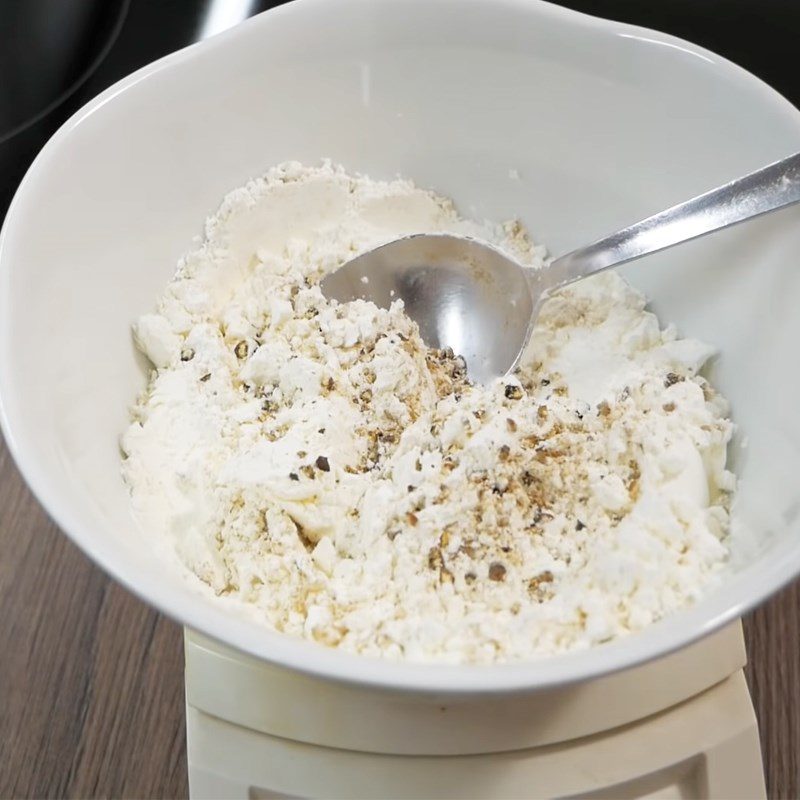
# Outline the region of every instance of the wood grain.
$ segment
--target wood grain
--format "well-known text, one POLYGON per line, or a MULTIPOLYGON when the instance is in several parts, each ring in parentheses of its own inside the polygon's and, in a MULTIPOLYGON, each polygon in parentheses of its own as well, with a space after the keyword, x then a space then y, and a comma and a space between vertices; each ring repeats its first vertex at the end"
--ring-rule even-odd
POLYGON ((0 441, 0 798, 81 797, 177 798, 188 796, 183 709, 183 658, 181 630, 104 576, 59 532, 29 494, 0 441))
MULTIPOLYGON (((183 798, 188 796, 183 708, 182 639, 179 627, 153 611, 104 576, 53 525, 28 492, 0 440, 0 798, 183 798)), ((748 676, 761 730, 769 798, 798 798, 800 788, 800 584, 793 584, 745 621, 749 656, 748 676)))
POLYGON ((746 673, 759 724, 767 787, 768 797, 795 800, 800 796, 800 581, 789 586, 743 620, 749 661, 746 673))

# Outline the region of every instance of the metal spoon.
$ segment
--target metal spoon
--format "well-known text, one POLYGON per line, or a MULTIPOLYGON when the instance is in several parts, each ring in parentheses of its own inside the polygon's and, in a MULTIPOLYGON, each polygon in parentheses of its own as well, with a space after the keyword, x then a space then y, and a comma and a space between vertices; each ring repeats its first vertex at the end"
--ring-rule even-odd
POLYGON ((355 257, 320 283, 325 296, 344 302, 363 297, 387 308, 395 298, 404 300, 406 313, 418 323, 423 340, 429 347, 449 347, 465 358, 470 379, 483 383, 512 371, 524 350, 543 301, 556 290, 584 277, 800 201, 800 152, 666 210, 552 261, 547 268, 536 270, 525 267, 495 247, 474 239, 447 234, 419 234, 403 237, 355 257))

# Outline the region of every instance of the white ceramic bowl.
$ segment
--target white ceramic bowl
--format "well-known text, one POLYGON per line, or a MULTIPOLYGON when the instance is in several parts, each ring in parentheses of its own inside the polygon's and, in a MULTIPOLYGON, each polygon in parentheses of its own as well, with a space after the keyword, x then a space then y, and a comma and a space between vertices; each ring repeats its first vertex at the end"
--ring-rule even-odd
POLYGON ((800 571, 800 423, 796 345, 800 338, 800 209, 791 209, 633 265, 626 272, 651 296, 662 319, 676 322, 682 332, 720 345, 712 377, 729 399, 748 444, 734 443, 731 456, 741 478, 736 527, 737 572, 695 606, 617 643, 539 662, 487 668, 388 663, 348 655, 273 633, 242 616, 232 615, 186 583, 155 557, 131 518, 119 468, 118 436, 126 424, 128 405, 145 382, 128 330, 132 319, 151 307, 190 241, 227 191, 283 159, 317 162, 323 155, 377 178, 401 173, 456 198, 466 213, 497 218, 518 214, 555 253, 568 249, 800 148, 800 113, 757 79, 712 53, 662 34, 596 19, 530 0, 299 0, 145 68, 106 91, 71 119, 44 148, 18 191, 3 228, 0 255, 0 396, 3 428, 14 456, 34 492, 63 530, 101 566, 145 600, 187 625, 258 657, 330 678, 414 691, 462 693, 526 690, 586 679, 664 654, 716 628, 751 607, 800 571))

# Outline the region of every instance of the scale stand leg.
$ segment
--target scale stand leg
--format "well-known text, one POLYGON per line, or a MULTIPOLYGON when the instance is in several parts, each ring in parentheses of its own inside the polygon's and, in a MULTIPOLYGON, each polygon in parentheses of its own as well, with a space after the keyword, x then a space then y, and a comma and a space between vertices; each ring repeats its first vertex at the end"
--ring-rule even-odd
POLYGON ((195 800, 250 800, 249 787, 240 782, 232 781, 224 776, 189 763, 189 779, 190 799, 195 800))
POLYGON ((754 717, 752 726, 743 729, 733 736, 713 746, 704 752, 703 789, 703 797, 712 798, 765 798, 766 794, 757 725, 754 717))

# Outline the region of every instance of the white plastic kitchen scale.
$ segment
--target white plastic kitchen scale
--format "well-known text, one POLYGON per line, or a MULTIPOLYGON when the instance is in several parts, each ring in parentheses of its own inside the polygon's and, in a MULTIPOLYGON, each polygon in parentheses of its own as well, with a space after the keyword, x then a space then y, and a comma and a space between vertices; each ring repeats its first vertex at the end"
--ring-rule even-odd
POLYGON ((332 683, 258 661, 190 631, 185 631, 187 728, 190 793, 194 800, 285 798, 556 798, 765 798, 765 792, 756 719, 743 674, 746 659, 741 625, 738 621, 719 632, 660 660, 591 681, 535 694, 453 702, 332 683))

